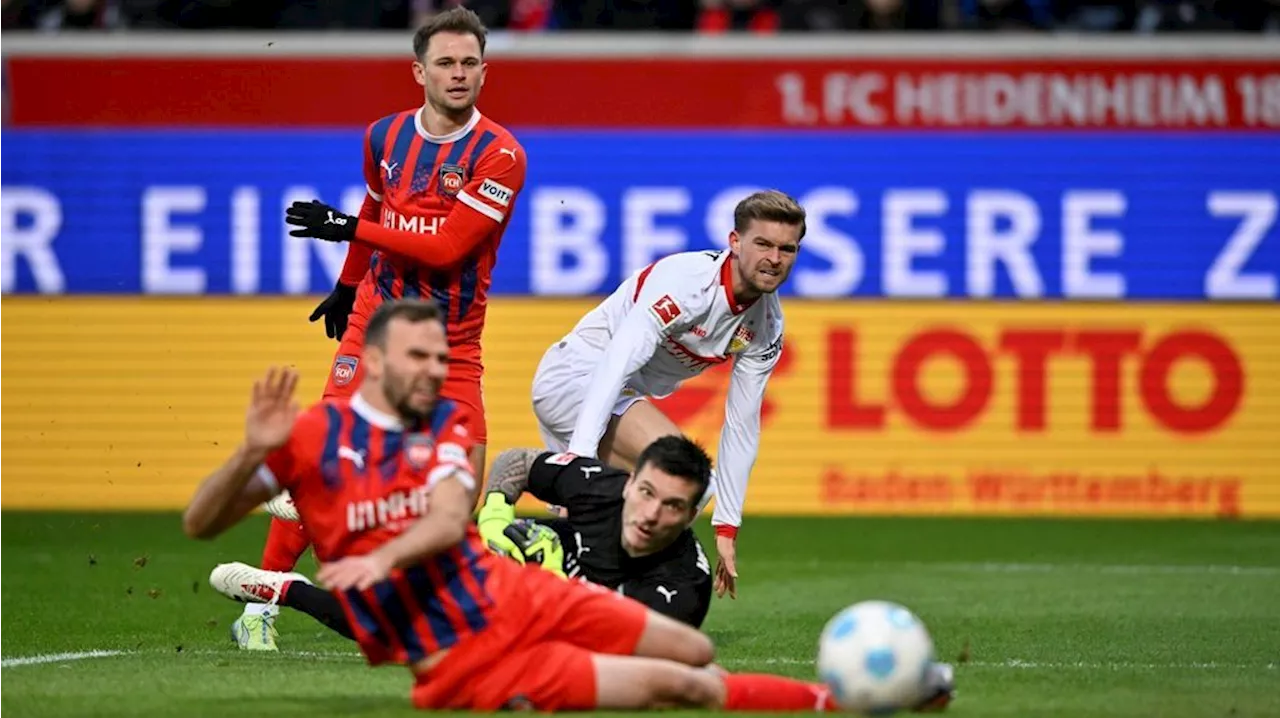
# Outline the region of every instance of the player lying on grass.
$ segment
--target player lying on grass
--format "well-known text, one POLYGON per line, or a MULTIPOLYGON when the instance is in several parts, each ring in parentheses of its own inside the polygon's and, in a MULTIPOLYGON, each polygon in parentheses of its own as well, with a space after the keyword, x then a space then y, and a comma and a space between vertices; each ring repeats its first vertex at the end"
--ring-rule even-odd
POLYGON ((776 292, 788 278, 805 232, 805 211, 794 199, 778 191, 751 194, 736 206, 728 250, 680 253, 665 257, 627 278, 615 292, 579 321, 570 333, 547 350, 534 376, 532 402, 546 447, 600 459, 607 465, 631 469, 643 449, 661 436, 681 434, 680 429, 646 398, 668 396, 687 380, 727 360, 734 362, 712 489, 716 502, 712 520, 716 533, 717 560, 714 580, 716 595, 736 597, 736 537, 741 518, 747 483, 758 450, 763 392, 783 349, 783 315, 776 292))
POLYGON ((437 397, 448 370, 448 348, 440 312, 433 303, 398 299, 381 306, 370 319, 362 355, 367 374, 352 399, 323 401, 300 414, 293 398, 298 376, 291 370, 272 370, 254 385, 241 446, 199 486, 183 516, 184 532, 193 538, 213 539, 283 488, 289 488, 302 520, 310 527, 321 567, 317 578, 339 601, 368 664, 406 664, 414 675, 413 704, 419 708, 491 710, 517 706, 545 711, 693 707, 739 710, 810 710, 834 707, 824 686, 765 674, 728 674, 712 667, 712 641, 697 630, 649 610, 625 596, 512 561, 486 550, 471 520, 475 482, 468 458, 470 440, 459 415, 467 409, 437 397), (367 451, 358 461, 340 448, 367 431, 367 451))
MULTIPOLYGON (((652 443, 641 455, 634 475, 603 465, 597 460, 530 449, 508 449, 495 459, 485 491, 486 499, 478 518, 478 532, 491 549, 522 563, 531 563, 557 574, 580 579, 620 592, 657 612, 699 628, 707 615, 712 591, 709 561, 689 525, 710 479, 711 460, 697 444, 683 437, 669 436, 652 443), (569 508, 568 518, 539 523, 515 518, 514 505, 526 491, 541 500, 569 508)), ((267 597, 276 594, 273 587, 297 580, 297 575, 263 570, 239 562, 216 566, 210 577, 211 586, 233 599, 247 592, 267 597)), ((323 591, 300 587, 289 591, 277 602, 309 614, 348 638, 354 637, 337 600, 323 591)))
POLYGON ((693 531, 689 528, 711 476, 711 460, 697 444, 681 436, 666 436, 652 443, 639 455, 634 473, 629 474, 590 458, 525 449, 508 449, 495 459, 485 491, 485 502, 478 518, 478 530, 490 548, 521 560, 522 552, 505 532, 515 522, 514 505, 526 491, 542 501, 566 508, 568 518, 544 522, 555 530, 564 546, 563 563, 565 573, 620 592, 659 612, 698 628, 708 613, 712 589, 709 561, 693 531))

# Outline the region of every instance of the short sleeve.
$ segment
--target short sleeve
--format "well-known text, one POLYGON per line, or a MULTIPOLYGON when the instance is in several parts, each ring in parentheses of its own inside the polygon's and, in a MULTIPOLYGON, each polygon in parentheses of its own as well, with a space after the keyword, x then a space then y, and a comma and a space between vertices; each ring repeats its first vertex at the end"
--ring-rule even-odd
POLYGON ((477 485, 474 468, 470 462, 470 453, 475 445, 474 435, 471 430, 472 422, 465 409, 458 407, 446 422, 442 425, 436 438, 431 467, 427 476, 427 485, 431 486, 450 475, 457 477, 469 491, 474 491, 477 485))
POLYGON ((273 495, 285 490, 293 492, 305 477, 308 466, 314 465, 314 458, 319 452, 329 419, 321 406, 316 406, 299 415, 285 444, 271 452, 257 471, 257 476, 268 488, 273 495))
POLYGON ((380 168, 381 153, 375 150, 374 143, 374 131, 376 123, 369 125, 366 130, 363 143, 363 173, 369 196, 376 201, 382 201, 384 192, 383 177, 380 168))
POLYGON ((509 136, 502 136, 491 144, 477 163, 466 186, 459 192, 457 198, 460 203, 499 223, 505 222, 525 184, 527 162, 524 149, 509 136))

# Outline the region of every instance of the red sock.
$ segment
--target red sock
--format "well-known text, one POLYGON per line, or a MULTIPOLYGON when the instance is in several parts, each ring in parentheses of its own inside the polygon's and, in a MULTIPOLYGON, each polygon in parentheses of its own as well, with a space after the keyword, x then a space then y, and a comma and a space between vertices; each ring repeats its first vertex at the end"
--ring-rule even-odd
POLYGON ((823 684, 813 683, 766 674, 730 674, 725 676, 726 698, 724 709, 730 711, 835 711, 836 707, 830 692, 823 684))
POLYGON ((311 543, 310 538, 300 522, 288 521, 273 517, 270 526, 260 566, 263 570, 288 572, 293 571, 299 559, 311 543))

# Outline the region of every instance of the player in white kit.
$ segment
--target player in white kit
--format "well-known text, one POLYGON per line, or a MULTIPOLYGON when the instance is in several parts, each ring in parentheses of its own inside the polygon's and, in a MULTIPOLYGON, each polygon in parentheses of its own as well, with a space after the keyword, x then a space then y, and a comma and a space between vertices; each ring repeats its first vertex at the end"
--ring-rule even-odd
POLYGON ((596 458, 609 465, 630 470, 643 448, 662 436, 682 433, 678 427, 646 398, 669 396, 685 381, 722 362, 734 362, 711 492, 717 498, 712 520, 717 538, 716 595, 736 597, 736 541, 748 479, 758 451, 761 406, 766 384, 783 350, 783 314, 776 292, 792 270, 805 229, 805 211, 794 199, 776 190, 752 194, 737 205, 728 250, 679 253, 663 258, 628 277, 613 294, 582 318, 569 334, 546 350, 533 381, 533 406, 548 449, 596 458))

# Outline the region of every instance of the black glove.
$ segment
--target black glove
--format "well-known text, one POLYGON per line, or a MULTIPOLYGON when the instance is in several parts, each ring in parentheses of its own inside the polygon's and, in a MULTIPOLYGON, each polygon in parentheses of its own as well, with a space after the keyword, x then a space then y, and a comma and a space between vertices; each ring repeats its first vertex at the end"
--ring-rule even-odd
POLYGON ((346 285, 339 281, 335 286, 333 290, 314 310, 310 317, 310 321, 314 322, 323 317, 325 321, 326 336, 341 341, 347 327, 349 316, 353 310, 358 287, 346 285))
POLYGON ((286 210, 286 223, 303 228, 288 232, 290 236, 301 237, 312 237, 331 242, 349 242, 354 240, 357 222, 357 218, 343 213, 332 207, 317 201, 295 202, 286 210))

